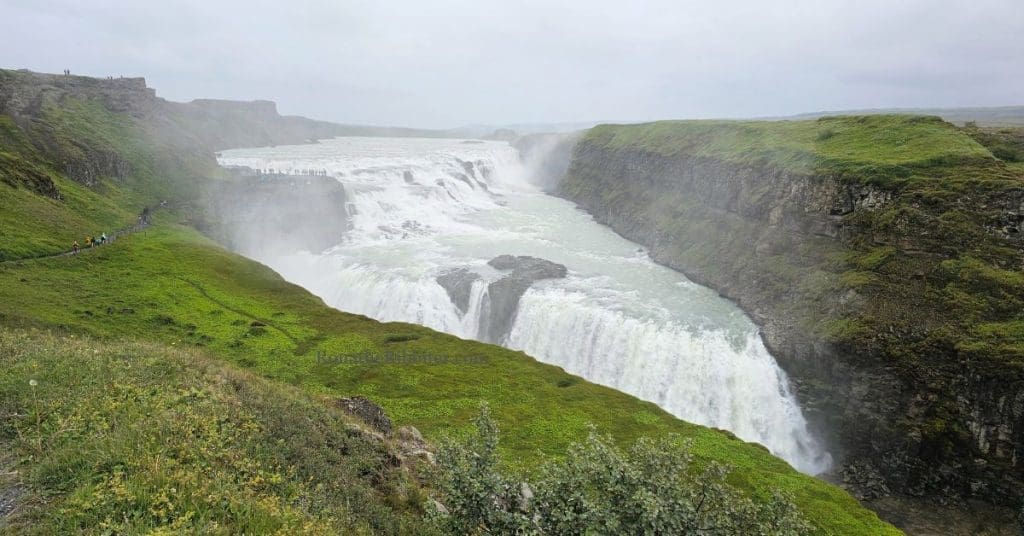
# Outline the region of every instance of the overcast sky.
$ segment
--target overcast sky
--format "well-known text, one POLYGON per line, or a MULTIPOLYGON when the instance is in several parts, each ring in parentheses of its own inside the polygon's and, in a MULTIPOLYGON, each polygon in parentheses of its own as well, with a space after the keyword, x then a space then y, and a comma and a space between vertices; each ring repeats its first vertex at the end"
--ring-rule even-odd
POLYGON ((97 75, 145 76, 161 97, 181 101, 202 97, 276 100, 281 112, 343 122, 451 128, 465 124, 763 116, 855 108, 1024 104, 1024 0, 581 0, 401 0, 168 0, 162 1, 0 0, 0 67, 97 75))

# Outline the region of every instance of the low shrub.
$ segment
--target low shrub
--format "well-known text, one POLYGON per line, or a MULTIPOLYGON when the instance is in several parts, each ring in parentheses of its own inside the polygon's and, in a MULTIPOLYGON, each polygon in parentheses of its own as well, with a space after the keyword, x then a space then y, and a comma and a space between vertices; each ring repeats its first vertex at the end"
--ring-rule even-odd
POLYGON ((500 434, 485 405, 475 420, 476 433, 464 441, 450 443, 439 451, 440 485, 445 507, 437 507, 432 517, 443 531, 460 534, 643 534, 788 535, 807 534, 812 530, 789 499, 777 494, 764 503, 755 503, 725 482, 730 469, 714 462, 698 468, 693 462, 690 442, 671 436, 660 439, 639 439, 627 452, 617 448, 610 437, 591 432, 586 442, 573 445, 563 459, 545 462, 533 484, 519 481, 499 469, 496 451, 500 434))

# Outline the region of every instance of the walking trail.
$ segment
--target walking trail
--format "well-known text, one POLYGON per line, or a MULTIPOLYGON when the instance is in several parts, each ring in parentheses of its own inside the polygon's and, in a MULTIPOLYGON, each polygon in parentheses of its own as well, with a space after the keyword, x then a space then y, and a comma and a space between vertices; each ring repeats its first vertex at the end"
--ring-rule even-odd
MULTIPOLYGON (((137 223, 113 232, 107 235, 107 240, 104 245, 114 241, 119 237, 126 236, 145 229, 151 225, 153 216, 158 210, 170 208, 166 205, 161 207, 159 206, 152 209, 145 218, 140 217, 137 223)), ((89 247, 82 245, 77 252, 73 248, 57 253, 26 257, 21 257, 13 259, 0 260, 0 264, 25 261, 49 259, 72 256, 79 254, 84 254, 101 246, 89 247)))

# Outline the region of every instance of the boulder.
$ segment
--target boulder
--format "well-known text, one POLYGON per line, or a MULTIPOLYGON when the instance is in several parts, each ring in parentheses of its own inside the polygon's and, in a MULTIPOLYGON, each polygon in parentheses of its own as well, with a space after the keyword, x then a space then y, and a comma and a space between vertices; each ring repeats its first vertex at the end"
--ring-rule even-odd
POLYGON ((431 465, 435 465, 436 462, 432 448, 425 440, 419 430, 412 426, 403 426, 396 431, 395 436, 401 455, 403 459, 416 458, 422 460, 431 465))
POLYGON ((391 434, 392 426, 392 422, 381 407, 361 395, 352 397, 341 398, 336 401, 337 406, 349 413, 360 418, 373 428, 386 436, 391 434))
POLYGON ((564 278, 567 274, 566 266, 540 258, 529 256, 516 256, 505 254, 492 259, 487 263, 498 270, 512 270, 512 276, 537 280, 548 278, 564 278))

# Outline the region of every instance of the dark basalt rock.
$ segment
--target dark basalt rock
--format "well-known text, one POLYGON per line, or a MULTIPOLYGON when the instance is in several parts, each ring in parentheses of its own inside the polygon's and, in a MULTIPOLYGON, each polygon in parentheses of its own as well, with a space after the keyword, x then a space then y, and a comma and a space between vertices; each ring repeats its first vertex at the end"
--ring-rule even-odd
POLYGON ((390 435, 392 430, 392 423, 390 419, 382 408, 367 398, 360 396, 345 398, 341 398, 336 401, 336 405, 345 411, 360 418, 376 430, 385 435, 390 435))
POLYGON ((535 280, 550 278, 564 278, 567 274, 566 266, 540 258, 529 256, 515 256, 506 254, 496 257, 487 263, 498 270, 513 270, 512 277, 531 278, 535 280))
POLYGON ((500 255, 487 263, 498 270, 511 270, 510 274, 490 284, 488 288, 489 304, 489 313, 483 326, 484 336, 487 341, 498 344, 503 342, 510 331, 517 311, 520 298, 534 282, 545 279, 564 278, 567 274, 566 266, 543 259, 527 256, 500 255))
POLYGON ((464 314, 468 311, 469 300, 473 282, 481 278, 479 275, 465 268, 460 268, 448 271, 438 276, 436 280, 446 291, 453 304, 464 314))
MULTIPOLYGON (((480 313, 480 337, 487 342, 502 344, 509 334, 517 311, 520 298, 537 280, 563 278, 568 274, 565 266, 544 259, 528 256, 501 255, 489 261, 489 265, 499 270, 511 272, 488 285, 487 299, 483 304, 480 313)), ((435 279, 446 291, 453 304, 464 314, 468 312, 470 295, 473 283, 482 277, 468 268, 457 268, 446 271, 435 279)))

